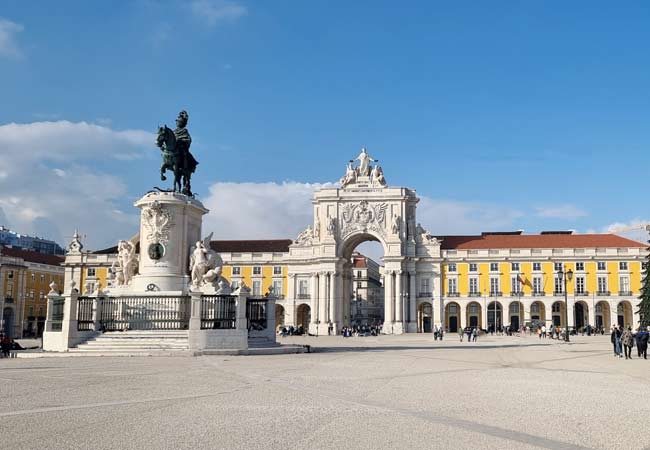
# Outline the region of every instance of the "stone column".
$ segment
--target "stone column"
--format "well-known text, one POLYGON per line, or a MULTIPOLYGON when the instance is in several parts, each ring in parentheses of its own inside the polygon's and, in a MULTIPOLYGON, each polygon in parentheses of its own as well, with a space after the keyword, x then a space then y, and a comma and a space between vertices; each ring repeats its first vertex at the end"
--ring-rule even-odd
POLYGON ((321 333, 326 335, 327 333, 329 318, 329 314, 327 293, 327 289, 326 272, 322 271, 318 273, 318 295, 319 309, 320 331, 321 333))
POLYGON ((573 298, 567 297, 568 309, 568 328, 569 330, 574 329, 575 323, 574 312, 574 308, 575 302, 573 298))
POLYGON ((480 315, 481 321, 481 325, 480 325, 482 329, 487 329, 488 319, 487 321, 488 315, 488 306, 489 302, 485 299, 484 303, 481 308, 481 317, 480 315))
POLYGON ((548 301, 544 303, 545 309, 545 319, 547 328, 553 325, 552 310, 552 305, 553 301, 550 301, 550 305, 548 301))
POLYGON ((335 310, 336 312, 335 317, 336 317, 339 327, 345 325, 344 315, 345 311, 343 303, 343 278, 340 272, 333 273, 334 285, 335 310))
POLYGON ((592 304, 588 306, 588 324, 593 328, 595 325, 596 320, 595 319, 595 306, 592 302, 592 304))
POLYGON ((382 332, 385 334, 392 334, 393 312, 394 301, 393 292, 393 279, 394 271, 384 269, 384 320, 382 332))
POLYGON ((310 332, 313 334, 317 334, 317 330, 320 317, 319 305, 318 292, 318 276, 316 272, 312 272, 310 276, 310 293, 311 317, 310 332))
POLYGON ((407 331, 413 333, 417 332, 417 323, 416 306, 417 302, 416 283, 416 271, 408 271, 409 279, 409 294, 408 298, 409 308, 409 321, 407 331))
POLYGON ((337 334, 340 326, 339 316, 340 310, 338 303, 337 305, 336 292, 337 288, 335 280, 336 276, 335 272, 327 272, 328 288, 328 292, 327 292, 329 304, 329 316, 334 326, 334 334, 337 334))
POLYGON ((403 270, 397 270, 395 278, 395 322, 393 327, 394 333, 399 334, 403 333, 404 327, 404 318, 403 314, 404 306, 404 289, 402 281, 403 281, 403 270))

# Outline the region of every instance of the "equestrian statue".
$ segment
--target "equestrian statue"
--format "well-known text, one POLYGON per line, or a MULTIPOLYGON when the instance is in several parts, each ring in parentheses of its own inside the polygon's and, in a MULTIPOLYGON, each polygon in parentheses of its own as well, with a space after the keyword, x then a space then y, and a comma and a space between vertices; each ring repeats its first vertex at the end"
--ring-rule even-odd
POLYGON ((174 175, 174 181, 173 192, 179 192, 192 197, 191 186, 191 176, 195 171, 198 163, 190 152, 190 147, 192 140, 190 135, 186 127, 188 122, 189 117, 187 111, 181 111, 176 120, 177 127, 173 131, 165 125, 158 128, 156 141, 156 145, 161 149, 163 161, 160 170, 161 180, 165 181, 167 179, 165 174, 168 169, 172 171, 174 175))

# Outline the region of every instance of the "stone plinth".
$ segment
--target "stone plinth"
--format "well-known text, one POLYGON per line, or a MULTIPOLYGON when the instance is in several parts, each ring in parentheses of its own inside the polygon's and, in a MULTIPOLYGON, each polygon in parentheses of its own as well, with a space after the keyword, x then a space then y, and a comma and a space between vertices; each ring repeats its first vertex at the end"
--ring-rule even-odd
POLYGON ((147 290, 185 292, 189 281, 188 268, 190 247, 201 239, 202 216, 209 211, 198 200, 179 193, 165 192, 153 192, 147 194, 134 204, 141 209, 139 275, 134 277, 129 290, 133 292, 142 292, 147 290))

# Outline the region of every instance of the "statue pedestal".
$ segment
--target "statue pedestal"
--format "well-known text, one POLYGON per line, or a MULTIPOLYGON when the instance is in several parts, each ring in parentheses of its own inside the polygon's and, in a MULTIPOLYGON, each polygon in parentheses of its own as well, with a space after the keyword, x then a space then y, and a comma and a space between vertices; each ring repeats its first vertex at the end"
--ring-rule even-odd
POLYGON ((134 204, 141 209, 139 267, 138 275, 133 278, 130 288, 130 292, 161 291, 171 291, 187 293, 189 282, 189 248, 201 239, 202 216, 209 211, 197 200, 179 193, 165 192, 153 192, 147 194, 134 204))

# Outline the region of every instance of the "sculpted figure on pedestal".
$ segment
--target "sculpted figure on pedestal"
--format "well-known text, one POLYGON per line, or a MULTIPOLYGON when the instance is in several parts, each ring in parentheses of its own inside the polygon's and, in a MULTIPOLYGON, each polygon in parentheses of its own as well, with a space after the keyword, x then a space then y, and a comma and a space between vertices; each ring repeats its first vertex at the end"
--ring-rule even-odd
POLYGON ((308 245, 312 243, 313 236, 314 234, 311 226, 308 226, 307 228, 298 235, 294 242, 294 245, 298 245, 299 246, 304 245, 308 245))
POLYGON ((368 155, 365 148, 362 148, 361 152, 357 158, 356 158, 359 162, 358 172, 359 176, 370 176, 370 162, 379 162, 368 155))
POLYGON ((210 244, 213 232, 202 241, 198 241, 190 250, 190 261, 189 268, 191 276, 191 283, 193 287, 198 288, 205 284, 214 283, 218 285, 219 280, 221 277, 223 262, 218 253, 211 249, 210 244))
POLYGON ((331 217, 328 224, 327 228, 328 234, 333 236, 336 234, 337 228, 337 220, 335 217, 331 217))
POLYGON ((392 229, 392 233, 395 234, 399 234, 401 227, 401 220, 400 216, 396 215, 393 216, 392 229))
POLYGON ((342 187, 344 187, 349 184, 352 183, 356 182, 357 177, 357 173, 354 167, 353 166, 353 160, 350 160, 347 165, 346 168, 346 172, 344 176, 340 179, 340 183, 342 187))
POLYGON ((187 111, 181 111, 176 120, 177 128, 173 131, 166 126, 159 127, 156 140, 156 144, 162 151, 163 162, 160 169, 161 176, 161 180, 166 180, 165 173, 167 169, 172 170, 174 174, 174 192, 181 192, 186 195, 192 196, 190 179, 198 163, 189 150, 192 141, 189 132, 186 127, 188 122, 189 117, 187 111))
POLYGON ((380 165, 375 165, 372 170, 371 177, 371 179, 373 183, 377 183, 383 186, 386 184, 385 178, 384 177, 383 170, 380 165))
POLYGON ((118 243, 118 259, 119 273, 121 273, 121 278, 117 276, 118 286, 125 285, 129 285, 133 276, 134 276, 137 268, 137 256, 135 252, 135 246, 131 241, 120 240, 118 243))

